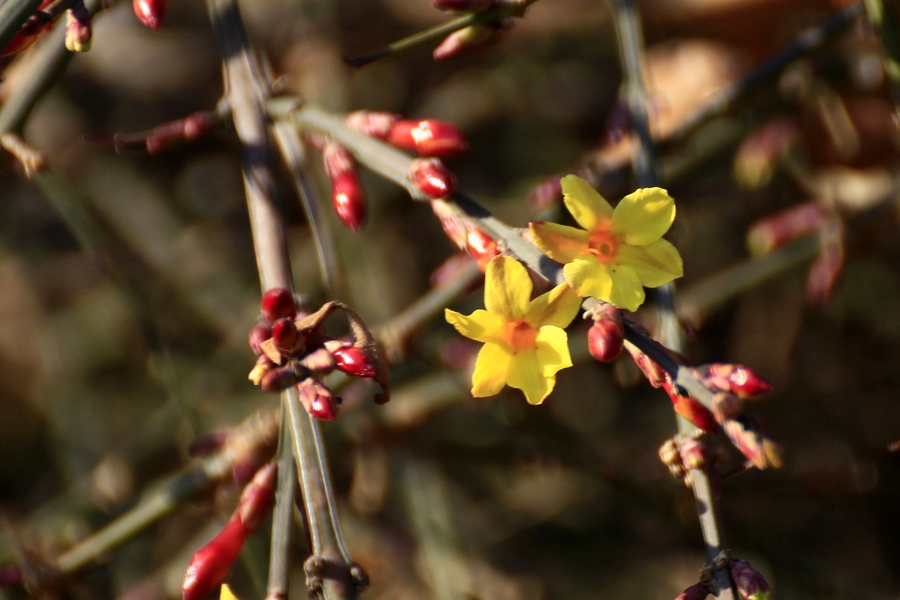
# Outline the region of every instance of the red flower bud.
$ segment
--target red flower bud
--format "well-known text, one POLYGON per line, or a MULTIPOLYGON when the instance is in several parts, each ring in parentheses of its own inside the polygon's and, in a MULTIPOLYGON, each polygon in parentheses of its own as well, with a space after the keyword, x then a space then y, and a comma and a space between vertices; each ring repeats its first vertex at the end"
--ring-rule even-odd
POLYGON ((347 345, 332 350, 331 354, 334 358, 336 362, 336 368, 341 371, 354 377, 369 378, 375 376, 375 369, 370 358, 362 349, 352 345, 347 345))
POLYGON ((468 26, 449 35, 443 40, 433 52, 433 56, 434 60, 445 60, 464 56, 472 52, 480 45, 492 37, 497 29, 489 24, 477 24, 468 26))
POLYGON ((313 417, 329 421, 335 418, 339 401, 325 385, 311 378, 307 378, 297 385, 301 402, 309 413, 313 417))
POLYGON ((155 29, 159 28, 166 12, 167 4, 167 0, 133 0, 133 10, 140 21, 147 27, 151 29, 155 29))
POLYGON ((366 218, 367 206, 364 190, 360 181, 355 160, 348 150, 336 142, 328 140, 323 147, 323 157, 326 171, 332 183, 332 202, 338 217, 348 228, 355 232, 360 230, 366 218))
POLYGON ((381 112, 361 110, 350 113, 345 116, 345 122, 348 127, 372 137, 380 139, 387 139, 392 127, 401 117, 398 115, 386 112, 381 112))
POLYGON ((624 344, 625 348, 630 352, 635 363, 648 380, 652 387, 657 388, 661 386, 668 381, 670 381, 670 377, 666 371, 658 364, 631 344, 624 344))
POLYGON ((723 424, 724 431, 736 448, 743 454, 759 469, 764 469, 769 466, 780 467, 782 463, 778 445, 761 432, 757 423, 744 414, 736 418, 726 420, 723 424))
POLYGON ((226 580, 230 567, 238 555, 246 539, 250 532, 239 519, 231 519, 216 537, 194 555, 186 572, 182 588, 184 600, 199 600, 220 586, 226 580))
POLYGON ((697 400, 689 396, 680 394, 677 388, 666 381, 662 386, 672 401, 675 411, 696 426, 704 431, 711 433, 715 433, 719 431, 719 426, 712 412, 697 400))
POLYGON ((730 573, 742 600, 768 600, 770 597, 770 588, 764 577, 757 571, 751 567, 747 560, 740 559, 738 560, 732 560, 729 564, 730 573))
POLYGON ((752 397, 772 390, 772 384, 749 368, 742 365, 723 363, 715 363, 707 365, 701 365, 695 369, 695 373, 700 380, 713 391, 730 391, 742 399, 752 397))
POLYGON ((466 250, 476 261, 480 270, 485 273, 488 264, 492 259, 500 254, 499 245, 495 240, 479 229, 475 227, 470 227, 467 234, 467 238, 466 250))
POLYGON ((588 333, 589 351, 594 358, 602 362, 610 362, 618 358, 622 350, 624 339, 624 329, 621 314, 617 308, 610 304, 600 304, 584 314, 586 318, 592 318, 594 322, 588 333))
POLYGON ((544 180, 534 189, 529 197, 529 203, 532 209, 537 212, 543 211, 553 205, 558 203, 562 200, 563 196, 561 185, 561 179, 559 175, 554 175, 544 180))
POLYGON ((89 50, 91 46, 92 34, 91 19, 89 11, 82 2, 78 2, 71 8, 67 10, 66 15, 65 45, 68 50, 72 52, 85 52, 89 50))
POLYGON ((467 250, 468 246, 468 227, 465 222, 457 213, 456 209, 446 202, 439 200, 432 200, 430 204, 435 215, 439 218, 442 228, 449 239, 454 243, 462 250, 467 250))
POLYGON ((253 351, 259 358, 263 353, 259 345, 266 340, 272 338, 272 324, 269 322, 259 322, 251 330, 248 337, 248 343, 253 351))
POLYGON ((280 318, 272 324, 272 338, 279 351, 285 356, 290 355, 299 341, 299 334, 296 326, 293 320, 288 318, 280 318))
POLYGON ((708 588, 703 583, 698 583, 684 590, 675 600, 705 600, 709 594, 708 588))
POLYGON ((844 261, 843 227, 839 220, 835 219, 822 231, 821 249, 808 274, 807 281, 807 297, 814 306, 823 306, 831 296, 832 291, 843 269, 844 261))
POLYGON ((438 158, 420 158, 411 162, 408 178, 423 194, 433 199, 438 199, 448 197, 454 193, 456 185, 455 177, 438 158))
POLYGON ((266 392, 279 392, 288 388, 296 384, 298 378, 292 367, 290 365, 269 370, 262 376, 259 384, 262 390, 266 392))
POLYGON ((433 7, 439 10, 453 12, 477 12, 491 8, 494 4, 494 0, 431 0, 433 7))
POLYGON ((260 305, 263 316, 267 321, 275 321, 281 318, 293 318, 296 313, 296 308, 293 294, 288 290, 284 288, 272 288, 263 295, 260 305))
POLYGON ((357 174, 347 172, 332 179, 332 200, 334 209, 340 221, 352 231, 356 232, 360 231, 367 217, 367 202, 362 185, 357 174))
POLYGON ((747 236, 747 244, 752 255, 764 254, 784 244, 821 228, 829 218, 830 212, 825 206, 815 201, 809 201, 790 208, 756 222, 749 230, 747 236))
POLYGON ((251 532, 255 530, 274 505, 276 482, 278 467, 277 463, 270 462, 258 470, 250 482, 243 491, 237 507, 231 518, 239 518, 242 524, 251 532))
POLYGON ((457 155, 466 150, 468 146, 461 132, 456 127, 449 123, 434 119, 426 119, 421 121, 399 120, 392 124, 387 140, 394 145, 413 150, 422 156, 433 156, 448 157, 457 155))

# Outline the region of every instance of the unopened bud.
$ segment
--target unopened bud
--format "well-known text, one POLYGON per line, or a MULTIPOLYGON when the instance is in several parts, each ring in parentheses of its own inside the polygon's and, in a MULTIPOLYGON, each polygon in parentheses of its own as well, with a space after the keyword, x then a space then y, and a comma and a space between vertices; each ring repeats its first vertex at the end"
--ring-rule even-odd
POLYGON ((728 419, 733 419, 740 416, 742 404, 740 398, 734 394, 726 392, 720 392, 713 395, 712 408, 717 421, 721 423, 728 419))
POLYGON ((446 202, 441 200, 432 200, 430 203, 434 214, 439 218, 442 228, 449 239, 461 250, 467 250, 468 244, 468 233, 469 229, 465 221, 459 216, 454 208, 446 202))
POLYGON ((469 13, 482 11, 492 7, 494 4, 494 0, 431 0, 433 7, 439 10, 451 12, 467 12, 469 13))
POLYGON ((697 400, 687 395, 683 395, 677 387, 669 383, 663 383, 662 386, 672 401, 675 411, 697 427, 709 433, 715 433, 719 431, 719 426, 712 412, 697 400))
POLYGON ((399 120, 392 124, 387 140, 394 145, 413 150, 422 156, 451 157, 464 152, 468 146, 461 132, 452 124, 434 119, 426 119, 421 121, 399 120))
POLYGON ((742 415, 736 418, 726 420, 723 424, 723 429, 733 445, 759 469, 764 469, 769 466, 780 467, 781 463, 780 453, 777 445, 760 431, 758 424, 748 416, 742 415))
POLYGON ((296 384, 298 379, 297 375, 292 367, 290 365, 269 370, 263 375, 259 384, 263 391, 270 392, 280 392, 296 384))
POLYGON ((755 189, 768 184, 776 170, 779 161, 782 157, 799 138, 799 129, 792 119, 786 118, 779 118, 771 121, 746 137, 736 153, 733 168, 736 181, 744 188, 755 189))
POLYGON ((593 318, 593 324, 588 333, 588 347, 591 354, 594 358, 602 362, 610 362, 618 358, 622 350, 624 339, 624 327, 621 314, 617 308, 610 304, 600 304, 584 314, 585 318, 593 318))
POLYGON ((747 244, 751 254, 757 256, 768 252, 788 242, 817 230, 825 224, 830 215, 829 210, 819 202, 810 201, 792 207, 756 222, 749 230, 747 236, 747 244))
POLYGON ((186 572, 182 588, 184 600, 199 600, 220 586, 227 577, 230 567, 238 555, 244 543, 249 532, 239 519, 231 519, 222 530, 212 541, 197 552, 193 557, 186 572))
POLYGON ((559 175, 554 175, 544 180, 534 189, 529 197, 529 204, 534 211, 539 212, 544 210, 562 201, 563 195, 561 184, 561 179, 559 175))
POLYGON ((686 468, 691 469, 702 469, 709 463, 709 453, 705 443, 693 436, 688 436, 680 443, 679 450, 682 461, 686 468))
POLYGON ((264 318, 268 321, 275 321, 281 318, 290 318, 294 317, 296 313, 296 309, 294 297, 290 290, 283 288, 272 288, 264 293, 260 303, 260 307, 264 318))
POLYGON ((299 334, 296 326, 293 320, 289 318, 281 318, 274 322, 272 326, 272 339, 280 352, 285 356, 289 356, 293 351, 299 340, 299 334))
POLYGON ((468 26, 449 35, 445 38, 433 52, 433 58, 436 60, 445 60, 464 56, 472 52, 480 45, 492 37, 497 30, 489 24, 476 24, 468 26))
POLYGON ((683 591, 680 595, 675 598, 675 600, 705 600, 709 594, 707 586, 701 583, 693 585, 683 591))
POLYGON ((492 259, 500 254, 500 249, 497 242, 477 227, 470 227, 467 234, 466 250, 476 261, 480 270, 485 273, 488 264, 492 259))
POLYGON ((421 158, 412 161, 409 169, 408 178, 423 194, 433 199, 437 199, 449 197, 454 193, 456 185, 455 177, 438 158, 421 158))
POLYGON ((360 230, 365 220, 367 212, 367 203, 364 191, 359 176, 355 160, 347 149, 333 141, 329 139, 323 147, 323 159, 326 171, 332 183, 332 202, 337 215, 343 224, 355 232, 360 230))
POLYGON ((706 386, 715 391, 730 391, 742 399, 748 398, 771 391, 773 387, 768 381, 747 367, 739 364, 719 363, 698 366, 695 370, 695 374, 706 386))
POLYGON ((71 8, 66 11, 65 47, 72 52, 87 52, 91 49, 92 34, 91 19, 90 14, 83 2, 78 2, 71 8))
POLYGON ((630 352, 635 363, 648 380, 652 387, 657 388, 661 386, 668 381, 670 381, 670 377, 666 371, 657 363, 651 359, 633 345, 627 342, 622 345, 630 352))
POLYGON ((333 395, 330 389, 320 382, 308 377, 297 385, 301 402, 311 416, 320 419, 329 421, 334 420, 339 402, 333 395))
POLYGON ((155 29, 159 28, 165 15, 167 4, 167 0, 133 0, 133 9, 135 14, 142 23, 147 27, 151 29, 155 29))
POLYGON ((830 298, 834 287, 838 280, 843 268, 845 260, 843 242, 842 238, 839 234, 836 238, 831 236, 823 236, 822 247, 808 273, 806 291, 808 300, 815 306, 823 306, 830 298))
POLYGON ((360 110, 350 113, 345 116, 345 124, 350 128, 369 136, 386 140, 394 123, 400 120, 400 116, 392 113, 372 111, 360 110))
POLYGON ((729 564, 730 573, 742 600, 769 600, 770 596, 770 588, 764 577, 759 572, 752 568, 746 560, 741 559, 737 560, 732 560, 729 564))
POLYGON ((232 518, 238 517, 244 526, 251 532, 255 530, 274 504, 277 472, 279 465, 275 462, 270 462, 258 470, 252 479, 243 490, 237 507, 232 518))
POLYGON ((362 349, 352 345, 347 345, 332 350, 331 353, 335 360, 337 369, 351 376, 363 378, 372 378, 375 374, 375 369, 371 359, 362 349))
POLYGON ((257 357, 262 356, 263 352, 260 346, 261 343, 271 338, 272 336, 272 324, 269 322, 259 322, 251 330, 248 337, 248 343, 257 357))

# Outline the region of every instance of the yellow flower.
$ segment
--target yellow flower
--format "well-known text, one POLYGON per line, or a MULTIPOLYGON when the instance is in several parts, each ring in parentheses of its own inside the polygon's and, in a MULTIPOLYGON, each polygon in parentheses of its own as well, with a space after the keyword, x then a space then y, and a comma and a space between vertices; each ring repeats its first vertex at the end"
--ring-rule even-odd
POLYGON ((555 385, 557 371, 572 365, 567 343, 567 334, 563 329, 573 320, 579 309, 581 299, 566 283, 530 301, 533 286, 525 267, 511 257, 501 255, 492 259, 487 266, 485 284, 485 310, 480 309, 468 316, 446 309, 445 317, 462 335, 485 344, 477 356, 471 393, 476 398, 496 395, 507 385, 522 390, 530 404, 540 404, 552 391, 555 385))
POLYGON ((222 584, 220 592, 220 600, 239 600, 234 594, 228 585, 229 584, 222 584))
POLYGON ((584 180, 574 175, 568 175, 561 180, 565 204, 582 229, 546 222, 532 222, 529 227, 535 244, 552 259, 563 264, 566 280, 582 296, 591 296, 634 312, 645 300, 644 287, 659 287, 683 275, 682 259, 676 248, 662 237, 670 228, 675 216, 674 201, 665 190, 658 188, 640 189, 622 199, 615 209, 584 180))

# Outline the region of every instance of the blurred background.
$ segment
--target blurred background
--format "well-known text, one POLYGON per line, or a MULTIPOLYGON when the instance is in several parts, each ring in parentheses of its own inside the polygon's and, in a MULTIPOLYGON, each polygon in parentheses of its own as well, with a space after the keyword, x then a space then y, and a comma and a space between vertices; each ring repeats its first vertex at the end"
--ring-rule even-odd
MULTIPOLYGON (((8 163, 0 177, 0 500, 7 526, 0 540, 0 564, 12 560, 15 543, 53 556, 128 509, 154 481, 189 464, 186 448, 198 435, 228 427, 277 402, 245 379, 254 361, 245 336, 258 314, 259 291, 235 140, 227 131, 154 157, 139 150, 116 154, 105 139, 214 107, 222 92, 218 49, 202 1, 173 1, 160 31, 145 30, 124 2, 96 18, 93 50, 77 57, 30 118, 23 137, 48 156, 53 177, 36 187, 8 163), (74 229, 61 217, 77 205, 90 219, 74 229)), ((661 148, 665 186, 676 200, 679 214, 670 236, 684 257, 683 294, 691 361, 744 363, 772 381, 776 390, 748 408, 785 447, 785 468, 727 478, 721 502, 727 544, 766 575, 778 598, 895 599, 900 593, 900 458, 886 447, 900 437, 900 239, 898 232, 898 140, 878 42, 864 20, 744 97, 684 143, 661 148), (760 219, 813 200, 830 216, 832 253, 824 275, 809 274, 816 249, 800 251, 792 265, 757 283, 733 268, 750 260, 746 234, 760 219), (725 281, 740 292, 721 294, 725 281)), ((394 369, 395 399, 383 408, 370 404, 368 389, 346 390, 344 415, 323 426, 348 545, 373 580, 366 599, 670 599, 696 580, 705 556, 692 494, 658 461, 657 448, 676 431, 670 401, 644 381, 628 358, 606 366, 587 357, 584 326, 569 328, 578 365, 559 374, 557 389, 542 406, 528 406, 517 390, 473 401, 465 369, 452 370, 474 350, 440 319, 412 339, 406 361, 394 369)), ((590 0, 541 0, 495 42, 460 60, 434 62, 427 47, 353 71, 341 61, 449 19, 424 0, 270 0, 241 4, 247 28, 288 91, 336 113, 363 108, 452 121, 465 131, 471 150, 450 163, 463 190, 515 227, 537 217, 563 219, 558 203, 529 204, 531 191, 549 176, 580 171, 613 202, 630 190, 630 139, 618 99, 621 76, 610 6, 590 0)), ((649 0, 639 3, 644 20, 652 131, 665 138, 717 89, 748 72, 805 30, 840 10, 826 0, 649 0)), ((395 185, 364 173, 371 213, 364 231, 353 235, 332 219, 350 284, 348 301, 369 323, 384 322, 428 290, 430 274, 456 251, 427 205, 413 202, 395 185)), ((71 597, 177 598, 188 558, 227 520, 237 490, 225 484, 215 495, 198 499, 72 579, 71 597)), ((296 286, 316 303, 326 300, 308 227, 288 176, 280 172, 296 286)), ((268 545, 264 525, 231 574, 239 597, 260 597, 268 545)), ((5 98, 29 68, 27 52, 5 69, 0 98, 5 98)), ((482 305, 480 288, 453 307, 467 313, 482 305)), ((321 193, 330 193, 317 156, 311 156, 321 193)), ((307 545, 297 539, 297 583, 307 545)), ((722 443, 725 466, 741 461, 722 443)))

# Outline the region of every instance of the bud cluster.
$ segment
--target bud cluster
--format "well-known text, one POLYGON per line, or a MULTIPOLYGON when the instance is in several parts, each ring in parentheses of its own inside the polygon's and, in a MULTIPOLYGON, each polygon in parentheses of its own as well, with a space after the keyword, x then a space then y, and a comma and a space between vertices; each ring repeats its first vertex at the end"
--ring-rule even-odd
POLYGON ((219 587, 225 580, 231 567, 247 538, 258 526, 274 505, 277 464, 273 462, 259 469, 250 482, 244 489, 238 504, 227 523, 216 537, 194 555, 188 567, 183 584, 183 599, 188 600, 195 600, 203 597, 219 587))
POLYGON ((258 359, 248 378, 265 391, 281 391, 292 386, 297 386, 301 402, 310 414, 317 418, 331 421, 335 418, 341 401, 321 381, 321 377, 335 369, 358 378, 372 378, 384 388, 386 394, 375 399, 386 401, 389 378, 381 350, 357 315, 339 303, 329 302, 314 313, 298 312, 293 294, 285 288, 273 288, 264 294, 261 301, 262 317, 249 332, 248 342, 258 359), (332 340, 318 332, 324 321, 337 308, 341 308, 348 314, 355 342, 332 340))

